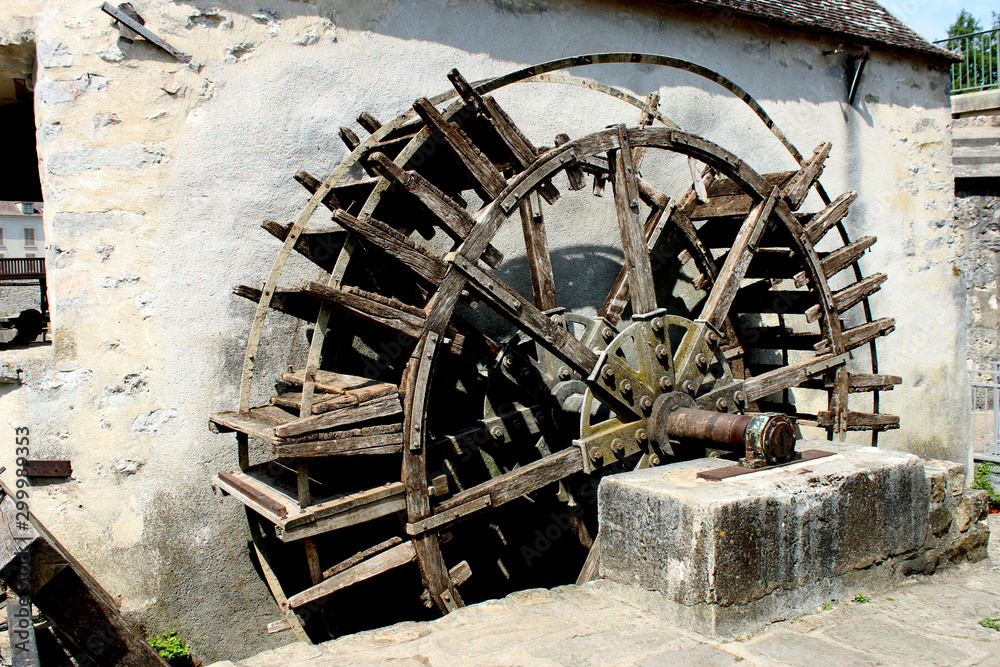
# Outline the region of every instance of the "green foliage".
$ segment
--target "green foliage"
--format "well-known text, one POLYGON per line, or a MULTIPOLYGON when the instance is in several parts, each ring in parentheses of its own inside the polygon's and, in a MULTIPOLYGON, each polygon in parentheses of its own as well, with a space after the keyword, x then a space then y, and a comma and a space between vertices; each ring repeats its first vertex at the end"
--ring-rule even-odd
POLYGON ((989 502, 991 506, 1000 507, 1000 492, 996 491, 991 483, 991 475, 996 474, 1000 474, 1000 470, 996 464, 992 464, 988 462, 979 462, 975 465, 974 472, 973 481, 971 485, 971 489, 981 489, 987 491, 989 502))
POLYGON ((1000 631, 1000 618, 986 618, 979 621, 980 625, 986 628, 995 630, 1000 631))
POLYGON ((825 611, 828 611, 833 609, 833 604, 829 601, 825 601, 822 606, 825 611))
POLYGON ((168 661, 184 658, 190 658, 191 654, 189 644, 182 642, 177 636, 176 631, 169 631, 158 637, 150 637, 148 640, 150 644, 164 660, 168 661))
MULTIPOLYGON (((948 30, 949 39, 944 46, 962 57, 964 61, 952 65, 952 91, 966 92, 996 88, 1000 82, 998 66, 998 36, 996 32, 965 38, 965 36, 982 32, 985 28, 968 10, 962 9, 948 30)), ((990 29, 1000 28, 1000 15, 992 11, 993 24, 990 29)))
POLYGON ((860 604, 867 603, 871 601, 864 593, 859 592, 854 596, 853 601, 860 604))
POLYGON ((983 27, 975 17, 969 12, 963 8, 957 16, 955 22, 948 30, 948 37, 957 37, 982 31, 983 27))

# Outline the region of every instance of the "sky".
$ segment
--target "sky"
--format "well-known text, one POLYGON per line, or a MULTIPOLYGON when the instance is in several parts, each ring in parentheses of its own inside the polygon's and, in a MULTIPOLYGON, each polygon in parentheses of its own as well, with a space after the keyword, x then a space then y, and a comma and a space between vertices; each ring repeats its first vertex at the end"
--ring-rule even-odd
POLYGON ((1000 4, 994 0, 879 0, 882 5, 927 40, 932 41, 947 37, 947 28, 954 23, 959 12, 964 8, 977 18, 984 29, 992 26, 991 10, 1000 14, 1000 4))

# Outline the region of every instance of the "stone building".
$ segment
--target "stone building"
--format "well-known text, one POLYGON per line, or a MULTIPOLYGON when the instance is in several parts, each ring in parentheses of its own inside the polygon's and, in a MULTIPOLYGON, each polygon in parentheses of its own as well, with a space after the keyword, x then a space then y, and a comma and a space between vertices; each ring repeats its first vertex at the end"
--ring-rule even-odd
MULTIPOLYGON (((419 99, 450 88, 445 75, 455 66, 471 81, 492 77, 529 65, 579 53, 665 53, 721 72, 755 97, 804 154, 824 140, 834 145, 822 176, 831 192, 859 191, 847 223, 852 235, 880 237, 861 264, 890 278, 870 302, 877 315, 895 317, 896 332, 880 343, 880 371, 902 376, 903 384, 882 395, 882 410, 901 417, 901 429, 884 433, 879 444, 934 458, 967 462, 966 303, 959 262, 964 231, 952 223, 953 179, 947 57, 871 0, 776 2, 699 1, 622 3, 609 0, 374 0, 254 1, 148 0, 132 3, 150 30, 193 59, 187 65, 139 38, 129 45, 98 5, 59 0, 9 0, 0 7, 0 73, 29 82, 33 94, 54 346, 0 353, 0 422, 10 436, 0 438, 3 461, 14 461, 14 426, 30 427, 32 457, 72 459, 73 478, 34 487, 30 506, 150 634, 177 629, 204 661, 247 655, 288 640, 264 631, 279 615, 248 555, 246 517, 233 501, 212 494, 211 475, 237 466, 232 437, 208 432, 207 415, 233 408, 254 305, 231 295, 232 284, 260 285, 279 247, 260 227, 261 219, 292 222, 309 196, 291 177, 300 167, 323 178, 347 153, 337 129, 365 110, 390 119, 419 99), (847 99, 861 62, 853 105, 847 99)), ((644 66, 584 69, 582 75, 644 95, 659 89, 661 110, 681 126, 730 148, 762 173, 795 168, 788 155, 739 99, 710 82, 685 73, 644 66)), ((530 87, 509 108, 538 146, 562 130, 580 134, 639 120, 635 109, 588 97, 587 89, 536 90, 530 87)), ((260 374, 275 376, 307 348, 303 328, 289 318, 275 320, 257 363, 260 374)), ((551 241, 554 253, 595 243, 585 220, 551 241)))

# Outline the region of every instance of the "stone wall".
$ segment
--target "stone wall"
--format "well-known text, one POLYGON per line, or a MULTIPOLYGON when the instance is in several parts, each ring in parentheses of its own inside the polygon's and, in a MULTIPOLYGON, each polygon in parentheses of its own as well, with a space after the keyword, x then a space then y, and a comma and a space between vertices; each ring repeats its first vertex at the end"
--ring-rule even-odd
POLYGON ((1000 273, 1000 197, 993 196, 969 195, 956 197, 955 202, 956 225, 965 232, 965 253, 957 265, 961 271, 965 282, 968 307, 968 357, 972 368, 990 368, 990 362, 1000 361, 997 345, 1000 328, 1000 294, 998 290, 998 277, 1000 273))
MULTIPOLYGON (((880 371, 904 376, 904 384, 883 397, 883 410, 901 416, 904 427, 883 437, 882 444, 937 458, 966 460, 968 415, 965 387, 965 296, 955 269, 962 238, 951 222, 952 186, 947 71, 919 59, 874 48, 855 107, 846 106, 843 55, 828 56, 841 42, 651 2, 432 0, 273 0, 262 10, 259 0, 134 2, 149 28, 194 59, 184 66, 140 39, 123 53, 117 32, 97 6, 65 0, 11 0, 0 5, 0 44, 36 44, 35 103, 55 349, 0 353, 0 362, 19 371, 24 384, 0 389, 0 459, 14 461, 12 427, 29 426, 33 456, 72 459, 74 479, 34 489, 30 504, 40 517, 151 634, 176 628, 205 659, 246 656, 288 639, 263 631, 279 614, 248 557, 245 515, 234 501, 212 495, 210 475, 237 466, 234 438, 208 432, 207 414, 233 408, 253 306, 229 293, 233 283, 261 284, 279 245, 258 227, 262 219, 293 221, 308 195, 291 177, 300 168, 323 178, 347 154, 336 131, 365 109, 386 120, 409 108, 414 99, 450 89, 445 73, 457 66, 471 81, 584 51, 665 52, 718 70, 751 92, 804 154, 826 139, 834 146, 822 180, 830 192, 860 191, 847 224, 852 237, 874 234, 881 240, 863 262, 866 273, 885 271, 891 279, 871 302, 876 316, 895 316, 898 330, 881 345, 880 371)), ((794 167, 783 148, 739 100, 705 80, 661 68, 624 66, 578 72, 644 94, 660 88, 663 112, 680 125, 733 150, 762 173, 794 167)), ((636 123, 636 110, 583 89, 525 84, 500 99, 537 145, 547 145, 558 131, 577 136, 616 123, 636 123)), ((616 256, 602 220, 552 218, 551 251, 567 260, 585 309, 604 296, 586 293, 592 255, 616 256)), ((256 363, 262 378, 273 377, 306 348, 304 332, 296 323, 275 315, 256 363)), ((286 285, 315 274, 305 266, 283 277, 286 285)), ((260 382, 254 400, 264 400, 270 387, 260 382)))

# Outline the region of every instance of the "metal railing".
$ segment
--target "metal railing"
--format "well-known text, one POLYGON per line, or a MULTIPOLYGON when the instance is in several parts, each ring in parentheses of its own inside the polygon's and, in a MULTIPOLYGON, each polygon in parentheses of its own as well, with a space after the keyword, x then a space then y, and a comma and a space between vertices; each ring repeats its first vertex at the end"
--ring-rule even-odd
POLYGON ((0 258, 0 278, 22 278, 43 276, 45 272, 44 258, 0 258))
POLYGON ((991 369, 969 369, 972 397, 972 440, 974 460, 1000 462, 1000 362, 991 362, 991 369))
POLYGON ((1000 28, 998 28, 936 41, 934 43, 961 56, 963 60, 951 66, 951 95, 997 88, 1000 84, 1000 76, 998 76, 998 62, 1000 62, 1000 28))

